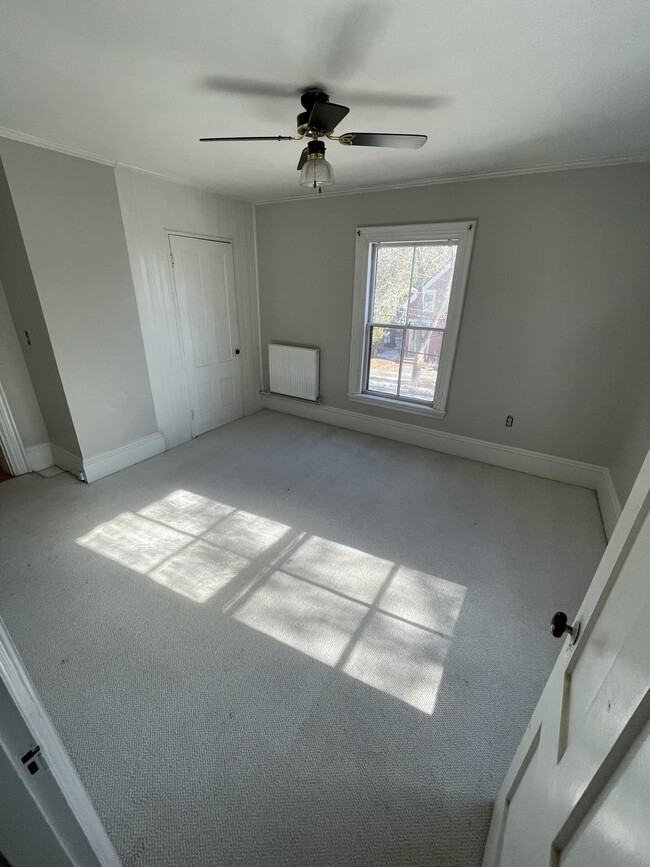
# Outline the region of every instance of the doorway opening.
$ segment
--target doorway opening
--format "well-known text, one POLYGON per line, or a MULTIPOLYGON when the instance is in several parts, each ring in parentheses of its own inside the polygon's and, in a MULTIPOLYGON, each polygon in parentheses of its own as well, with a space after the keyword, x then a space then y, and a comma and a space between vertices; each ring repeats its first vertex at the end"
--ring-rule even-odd
MULTIPOLYGON (((14 476, 11 470, 8 462, 2 448, 2 446, 0 443, 0 483, 8 480, 14 478, 14 476)), ((0 860, 0 867, 2 862, 0 860)))

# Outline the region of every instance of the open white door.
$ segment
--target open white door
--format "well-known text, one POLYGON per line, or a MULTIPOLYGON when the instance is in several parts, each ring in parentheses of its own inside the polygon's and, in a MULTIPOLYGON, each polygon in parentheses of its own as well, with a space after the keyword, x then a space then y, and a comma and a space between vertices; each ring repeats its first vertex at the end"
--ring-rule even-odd
POLYGON ((13 867, 120 867, 121 863, 57 734, 33 686, 3 622, 0 617, 0 851, 13 867))
POLYGON ((241 372, 232 247, 230 243, 169 234, 177 295, 190 408, 192 437, 197 436, 242 416, 241 372))
POLYGON ((568 636, 497 798, 484 857, 485 867, 649 867, 650 858, 650 453, 642 468, 583 603, 575 619, 580 625, 577 636, 568 636))

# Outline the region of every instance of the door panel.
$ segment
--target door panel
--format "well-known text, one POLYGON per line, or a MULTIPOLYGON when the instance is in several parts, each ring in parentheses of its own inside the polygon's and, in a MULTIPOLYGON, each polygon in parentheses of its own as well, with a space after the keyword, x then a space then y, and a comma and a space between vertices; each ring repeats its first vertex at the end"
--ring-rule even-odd
POLYGON ((232 250, 229 243, 213 241, 170 234, 170 240, 186 370, 188 398, 190 403, 192 436, 196 436, 242 416, 240 356, 235 352, 239 340, 238 333, 232 250))
POLYGON ((222 407, 226 409, 235 405, 236 399, 232 378, 225 378, 220 381, 220 388, 222 407))
POLYGON ((496 802, 483 862, 485 867, 566 865, 570 867, 650 864, 650 784, 647 733, 650 722, 650 454, 644 464, 576 619, 581 624, 576 641, 567 637, 524 738, 514 758, 496 802), (530 735, 538 730, 539 744, 530 758, 530 735), (642 851, 646 860, 635 860, 642 851))
POLYGON ((182 249, 180 253, 180 259, 175 258, 175 268, 177 261, 180 268, 185 294, 189 327, 190 346, 195 367, 202 367, 210 363, 208 326, 211 312, 206 308, 210 306, 212 288, 206 278, 206 274, 202 273, 200 257, 202 251, 182 249))
POLYGON ((544 842, 539 825, 535 820, 536 812, 535 808, 539 803, 540 794, 539 786, 540 766, 540 753, 539 749, 540 731, 532 741, 526 759, 521 768, 521 773, 515 781, 507 797, 507 820, 504 824, 500 863, 504 867, 522 867, 523 863, 530 867, 548 867, 548 857, 544 857, 544 842), (532 850, 533 860, 529 857, 532 850))
POLYGON ((647 798, 643 797, 650 780, 650 733, 647 727, 620 766, 616 774, 586 817, 557 856, 558 867, 596 867, 601 864, 610 867, 647 867, 650 857, 647 845, 647 798))
MULTIPOLYGON (((228 362, 233 360, 233 337, 230 329, 232 317, 229 307, 229 300, 227 292, 218 292, 215 298, 214 320, 216 328, 215 335, 219 362, 228 362)), ((211 277, 213 285, 228 286, 230 281, 226 265, 225 257, 221 263, 221 267, 216 273, 212 270, 211 277)), ((218 264, 211 262, 211 266, 218 264)))
MULTIPOLYGON (((625 581, 625 574, 649 574, 650 554, 650 533, 645 525, 633 545, 619 579, 609 595, 591 633, 587 638, 570 678, 567 745, 568 750, 577 742, 579 749, 584 749, 584 744, 601 745, 599 750, 607 750, 641 700, 647 688, 647 673, 650 669, 650 642, 639 641, 637 636, 647 630, 650 619, 650 581, 642 582, 639 587, 635 581, 625 581)), ((645 524, 650 523, 650 517, 646 517, 645 524)))

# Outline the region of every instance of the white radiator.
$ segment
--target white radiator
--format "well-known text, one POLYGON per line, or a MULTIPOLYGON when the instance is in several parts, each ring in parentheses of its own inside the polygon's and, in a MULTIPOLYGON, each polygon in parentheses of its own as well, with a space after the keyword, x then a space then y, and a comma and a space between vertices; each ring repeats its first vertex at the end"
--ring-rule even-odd
POLYGON ((307 348, 275 344, 269 344, 269 360, 270 392, 313 401, 319 400, 319 350, 307 348))

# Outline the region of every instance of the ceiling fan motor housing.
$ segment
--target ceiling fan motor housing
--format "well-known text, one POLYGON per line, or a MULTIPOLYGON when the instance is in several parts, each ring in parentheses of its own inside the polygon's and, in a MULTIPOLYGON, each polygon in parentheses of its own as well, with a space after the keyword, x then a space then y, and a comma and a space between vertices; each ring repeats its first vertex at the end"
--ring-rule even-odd
POLYGON ((301 97, 301 103, 306 112, 309 113, 316 102, 323 103, 329 102, 329 95, 323 91, 316 87, 305 89, 301 97))
POLYGON ((301 104, 305 110, 297 115, 297 129, 299 133, 310 131, 310 116, 314 107, 318 103, 329 103, 329 95, 323 91, 317 88, 310 88, 303 92, 301 99, 301 104))

